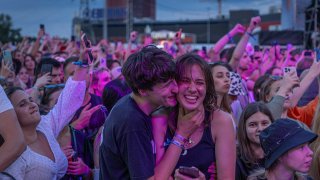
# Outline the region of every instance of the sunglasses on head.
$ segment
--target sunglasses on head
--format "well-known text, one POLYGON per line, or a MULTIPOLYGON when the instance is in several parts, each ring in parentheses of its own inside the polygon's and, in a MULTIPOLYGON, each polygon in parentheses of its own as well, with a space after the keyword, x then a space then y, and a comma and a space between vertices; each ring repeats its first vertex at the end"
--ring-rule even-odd
POLYGON ((269 78, 276 81, 283 79, 283 77, 281 76, 269 75, 269 78))

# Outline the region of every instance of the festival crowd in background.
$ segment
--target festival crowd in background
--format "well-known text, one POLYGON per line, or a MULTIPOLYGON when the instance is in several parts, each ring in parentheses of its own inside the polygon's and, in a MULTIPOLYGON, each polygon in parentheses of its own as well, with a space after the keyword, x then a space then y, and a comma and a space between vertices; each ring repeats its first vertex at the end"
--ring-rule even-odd
POLYGON ((50 37, 43 27, 38 32, 36 40, 32 42, 27 36, 15 46, 9 43, 1 45, 0 88, 0 179, 34 180, 65 179, 218 179, 226 180, 259 179, 277 180, 281 179, 320 179, 320 139, 316 137, 320 132, 319 80, 320 66, 317 50, 305 50, 288 44, 285 48, 276 43, 271 46, 254 46, 249 43, 250 39, 254 38, 252 33, 261 23, 260 17, 252 17, 247 27, 237 24, 211 48, 195 49, 181 42, 181 29, 176 32, 176 36, 162 44, 153 41, 147 34, 142 41, 138 41, 139 34, 135 31, 130 34, 130 39, 125 45, 120 42, 110 42, 104 39, 94 45, 87 41, 83 32, 80 41, 50 37), (240 37, 239 43, 234 44, 234 37, 240 37))

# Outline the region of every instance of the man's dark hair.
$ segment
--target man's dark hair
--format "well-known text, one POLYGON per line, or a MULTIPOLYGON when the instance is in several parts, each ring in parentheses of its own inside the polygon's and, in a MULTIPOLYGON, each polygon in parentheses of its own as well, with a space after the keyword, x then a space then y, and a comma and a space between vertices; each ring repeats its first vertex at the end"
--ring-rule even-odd
POLYGON ((111 69, 111 68, 114 63, 118 63, 120 67, 121 65, 121 64, 119 60, 113 60, 109 59, 111 60, 107 60, 107 67, 110 71, 111 69))
POLYGON ((55 68, 60 68, 61 66, 60 62, 52 58, 45 58, 41 59, 41 60, 37 68, 36 73, 36 78, 41 72, 41 68, 43 64, 50 64, 55 68))
POLYGON ((131 89, 129 87, 126 83, 124 79, 119 79, 119 78, 113 80, 107 84, 106 85, 104 88, 102 96, 102 100, 103 104, 107 109, 110 112, 113 107, 119 99, 128 94, 131 93, 131 89))
POLYGON ((159 83, 163 83, 171 79, 174 79, 175 75, 175 65, 172 56, 160 49, 152 45, 150 45, 145 47, 139 51, 135 53, 130 55, 124 64, 122 68, 122 73, 126 80, 126 81, 134 93, 139 94, 138 90, 141 89, 148 90, 152 90, 153 86, 159 83))

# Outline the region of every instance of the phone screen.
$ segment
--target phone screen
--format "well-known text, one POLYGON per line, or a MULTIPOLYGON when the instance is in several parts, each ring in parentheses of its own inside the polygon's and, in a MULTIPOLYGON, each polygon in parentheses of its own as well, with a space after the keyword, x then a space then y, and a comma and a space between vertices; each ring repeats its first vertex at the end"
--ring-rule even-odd
POLYGON ((42 64, 41 69, 41 74, 43 75, 47 73, 50 73, 51 76, 52 70, 52 64, 42 64))
POLYGON ((198 178, 200 176, 199 171, 198 169, 191 167, 180 167, 179 169, 179 173, 183 175, 188 176, 192 178, 198 178))
MULTIPOLYGON (((85 44, 86 48, 90 48, 90 44, 85 33, 83 33, 82 38, 85 44)), ((93 57, 91 51, 88 51, 88 55, 90 59, 91 62, 93 62, 93 57)), ((84 64, 88 64, 88 63, 87 59, 84 59, 83 62, 84 64)))
POLYGON ((9 65, 10 69, 13 70, 14 70, 13 65, 12 56, 10 51, 6 50, 4 50, 2 56, 2 60, 3 60, 5 64, 9 65))

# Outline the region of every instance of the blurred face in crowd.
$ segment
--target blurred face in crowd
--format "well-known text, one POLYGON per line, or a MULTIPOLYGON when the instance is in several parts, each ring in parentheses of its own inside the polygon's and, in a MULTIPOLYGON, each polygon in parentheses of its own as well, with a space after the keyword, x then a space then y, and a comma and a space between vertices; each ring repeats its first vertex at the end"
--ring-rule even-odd
POLYGON ((18 118, 19 122, 22 127, 35 126, 40 122, 40 115, 38 105, 34 102, 30 96, 23 91, 21 90, 17 90, 12 94, 10 99, 18 118))
POLYGON ((257 112, 251 116, 246 120, 246 125, 245 123, 247 137, 250 142, 251 143, 259 146, 260 145, 260 141, 259 136, 261 132, 271 124, 271 121, 269 117, 263 113, 261 112, 257 112))
POLYGON ((203 106, 204 99, 206 95, 206 83, 204 74, 202 70, 199 65, 195 64, 188 68, 185 72, 185 74, 183 74, 178 83, 178 90, 179 88, 177 99, 180 105, 187 111, 191 111, 203 106))
POLYGON ((239 69, 242 71, 245 71, 250 69, 251 58, 250 57, 247 53, 243 53, 243 55, 240 59, 239 63, 238 68, 239 69))
POLYGON ((274 68, 272 71, 272 75, 275 76, 283 76, 283 72, 282 72, 281 68, 274 68))
POLYGON ((26 84, 27 82, 28 84, 29 78, 29 74, 27 73, 27 69, 25 67, 21 67, 21 68, 17 76, 22 82, 26 84))
POLYGON ((37 52, 36 56, 35 57, 36 61, 39 62, 40 62, 42 55, 42 53, 41 52, 37 52))
MULTIPOLYGON (((280 87, 284 80, 282 79, 283 80, 279 80, 272 83, 270 87, 270 92, 267 96, 267 101, 271 101, 272 97, 273 98, 280 88, 280 87)), ((291 107, 291 100, 292 92, 288 92, 286 95, 285 101, 283 107, 285 108, 283 109, 287 109, 291 107)))
POLYGON ((93 59, 96 60, 97 60, 98 55, 99 51, 99 47, 93 47, 91 52, 92 52, 93 59))
POLYGON ((111 70, 117 67, 122 66, 116 61, 114 61, 111 66, 110 69, 111 70))
POLYGON ((108 71, 104 71, 100 73, 99 72, 98 79, 98 86, 97 84, 98 88, 97 86, 99 92, 101 92, 101 95, 106 84, 110 82, 112 80, 111 73, 108 71))
POLYGON ((54 67, 53 66, 51 75, 52 79, 50 84, 60 84, 61 82, 61 77, 62 71, 61 67, 57 68, 58 67, 54 67))
POLYGON ((60 95, 62 91, 62 89, 57 91, 56 91, 50 95, 48 105, 48 106, 51 110, 57 102, 60 95))
POLYGON ((252 68, 256 68, 254 69, 258 68, 262 61, 262 59, 263 53, 260 51, 257 52, 256 51, 252 57, 251 61, 253 66, 252 68))
POLYGON ((295 67, 298 59, 297 60, 296 56, 289 55, 289 57, 287 61, 287 66, 290 67, 295 67))
POLYGON ((214 86, 217 94, 223 95, 227 93, 228 93, 230 86, 230 75, 229 71, 226 67, 219 65, 212 67, 212 73, 214 82, 214 86))
POLYGON ((14 58, 17 59, 22 63, 23 61, 23 56, 21 52, 20 51, 16 51, 14 55, 14 58))
POLYGON ((69 63, 69 65, 68 63, 64 69, 64 77, 65 83, 69 77, 72 76, 73 76, 73 75, 75 71, 76 65, 72 64, 74 63, 69 63))
POLYGON ((294 148, 290 150, 279 158, 280 163, 284 165, 287 168, 293 171, 295 171, 303 173, 308 173, 309 170, 311 166, 312 160, 313 151, 310 148, 308 143, 305 143, 301 145, 294 148))
POLYGON ((30 56, 26 56, 25 59, 24 63, 26 68, 29 70, 34 70, 35 68, 35 62, 30 56))

